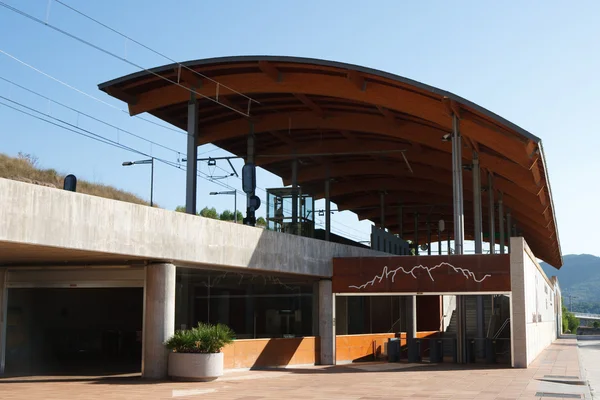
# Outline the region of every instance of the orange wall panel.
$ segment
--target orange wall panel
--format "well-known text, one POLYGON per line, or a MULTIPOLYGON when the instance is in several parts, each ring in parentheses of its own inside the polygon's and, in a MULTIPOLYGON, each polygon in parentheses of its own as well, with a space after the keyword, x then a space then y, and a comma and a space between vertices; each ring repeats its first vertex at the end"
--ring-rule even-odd
POLYGON ((224 369, 251 368, 270 367, 305 364, 314 364, 318 359, 318 338, 312 337, 306 337, 302 338, 285 338, 236 340, 223 349, 224 357, 224 369))

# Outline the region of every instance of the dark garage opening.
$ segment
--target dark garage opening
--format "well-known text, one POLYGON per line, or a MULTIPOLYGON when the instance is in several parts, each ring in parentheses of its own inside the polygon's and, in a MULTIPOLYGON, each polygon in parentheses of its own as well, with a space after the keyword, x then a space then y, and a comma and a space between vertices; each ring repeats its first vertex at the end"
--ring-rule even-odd
POLYGON ((139 372, 141 367, 143 288, 15 288, 8 290, 8 302, 6 354, 6 374, 11 375, 93 375, 139 372))

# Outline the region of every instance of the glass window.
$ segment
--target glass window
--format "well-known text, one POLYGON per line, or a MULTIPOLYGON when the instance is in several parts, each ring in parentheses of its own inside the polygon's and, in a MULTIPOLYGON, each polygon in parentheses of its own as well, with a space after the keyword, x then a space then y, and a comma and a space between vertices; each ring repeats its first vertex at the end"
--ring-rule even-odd
POLYGON ((310 278, 231 272, 185 268, 177 268, 176 328, 181 329, 195 325, 199 322, 224 323, 233 329, 238 339, 313 336, 313 282, 310 278))

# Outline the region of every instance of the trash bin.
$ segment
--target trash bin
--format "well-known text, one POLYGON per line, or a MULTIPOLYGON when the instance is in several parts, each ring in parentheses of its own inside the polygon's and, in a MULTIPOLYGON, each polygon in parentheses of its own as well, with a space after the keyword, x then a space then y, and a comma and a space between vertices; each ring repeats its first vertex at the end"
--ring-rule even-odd
POLYGON ((421 362, 421 339, 420 339, 412 338, 414 339, 409 339, 407 340, 408 350, 408 362, 410 363, 414 363, 421 362))
POLYGON ((443 342, 441 339, 437 338, 431 338, 429 339, 430 345, 430 362, 435 363, 443 362, 443 342))
POLYGON ((486 355, 486 362, 492 364, 496 362, 496 341, 495 339, 487 338, 486 341, 485 353, 486 355))
POLYGON ((389 338, 388 341, 387 349, 388 357, 388 362, 399 362, 400 360, 400 339, 398 338, 389 338))

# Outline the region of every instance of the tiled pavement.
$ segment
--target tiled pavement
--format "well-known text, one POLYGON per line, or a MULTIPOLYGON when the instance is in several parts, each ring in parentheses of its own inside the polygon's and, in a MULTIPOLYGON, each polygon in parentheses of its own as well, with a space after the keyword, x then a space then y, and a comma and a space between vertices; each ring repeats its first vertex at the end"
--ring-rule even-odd
POLYGON ((229 372, 217 381, 208 383, 145 382, 136 377, 88 378, 43 378, 10 378, 0 379, 0 399, 140 399, 155 399, 208 400, 216 399, 243 400, 342 399, 346 400, 421 399, 535 399, 537 392, 572 394, 586 394, 587 386, 541 381, 540 378, 554 379, 546 375, 580 377, 577 343, 575 339, 560 339, 541 354, 528 369, 493 368, 471 365, 467 368, 449 364, 397 364, 373 363, 328 367, 291 368, 283 370, 229 372))

